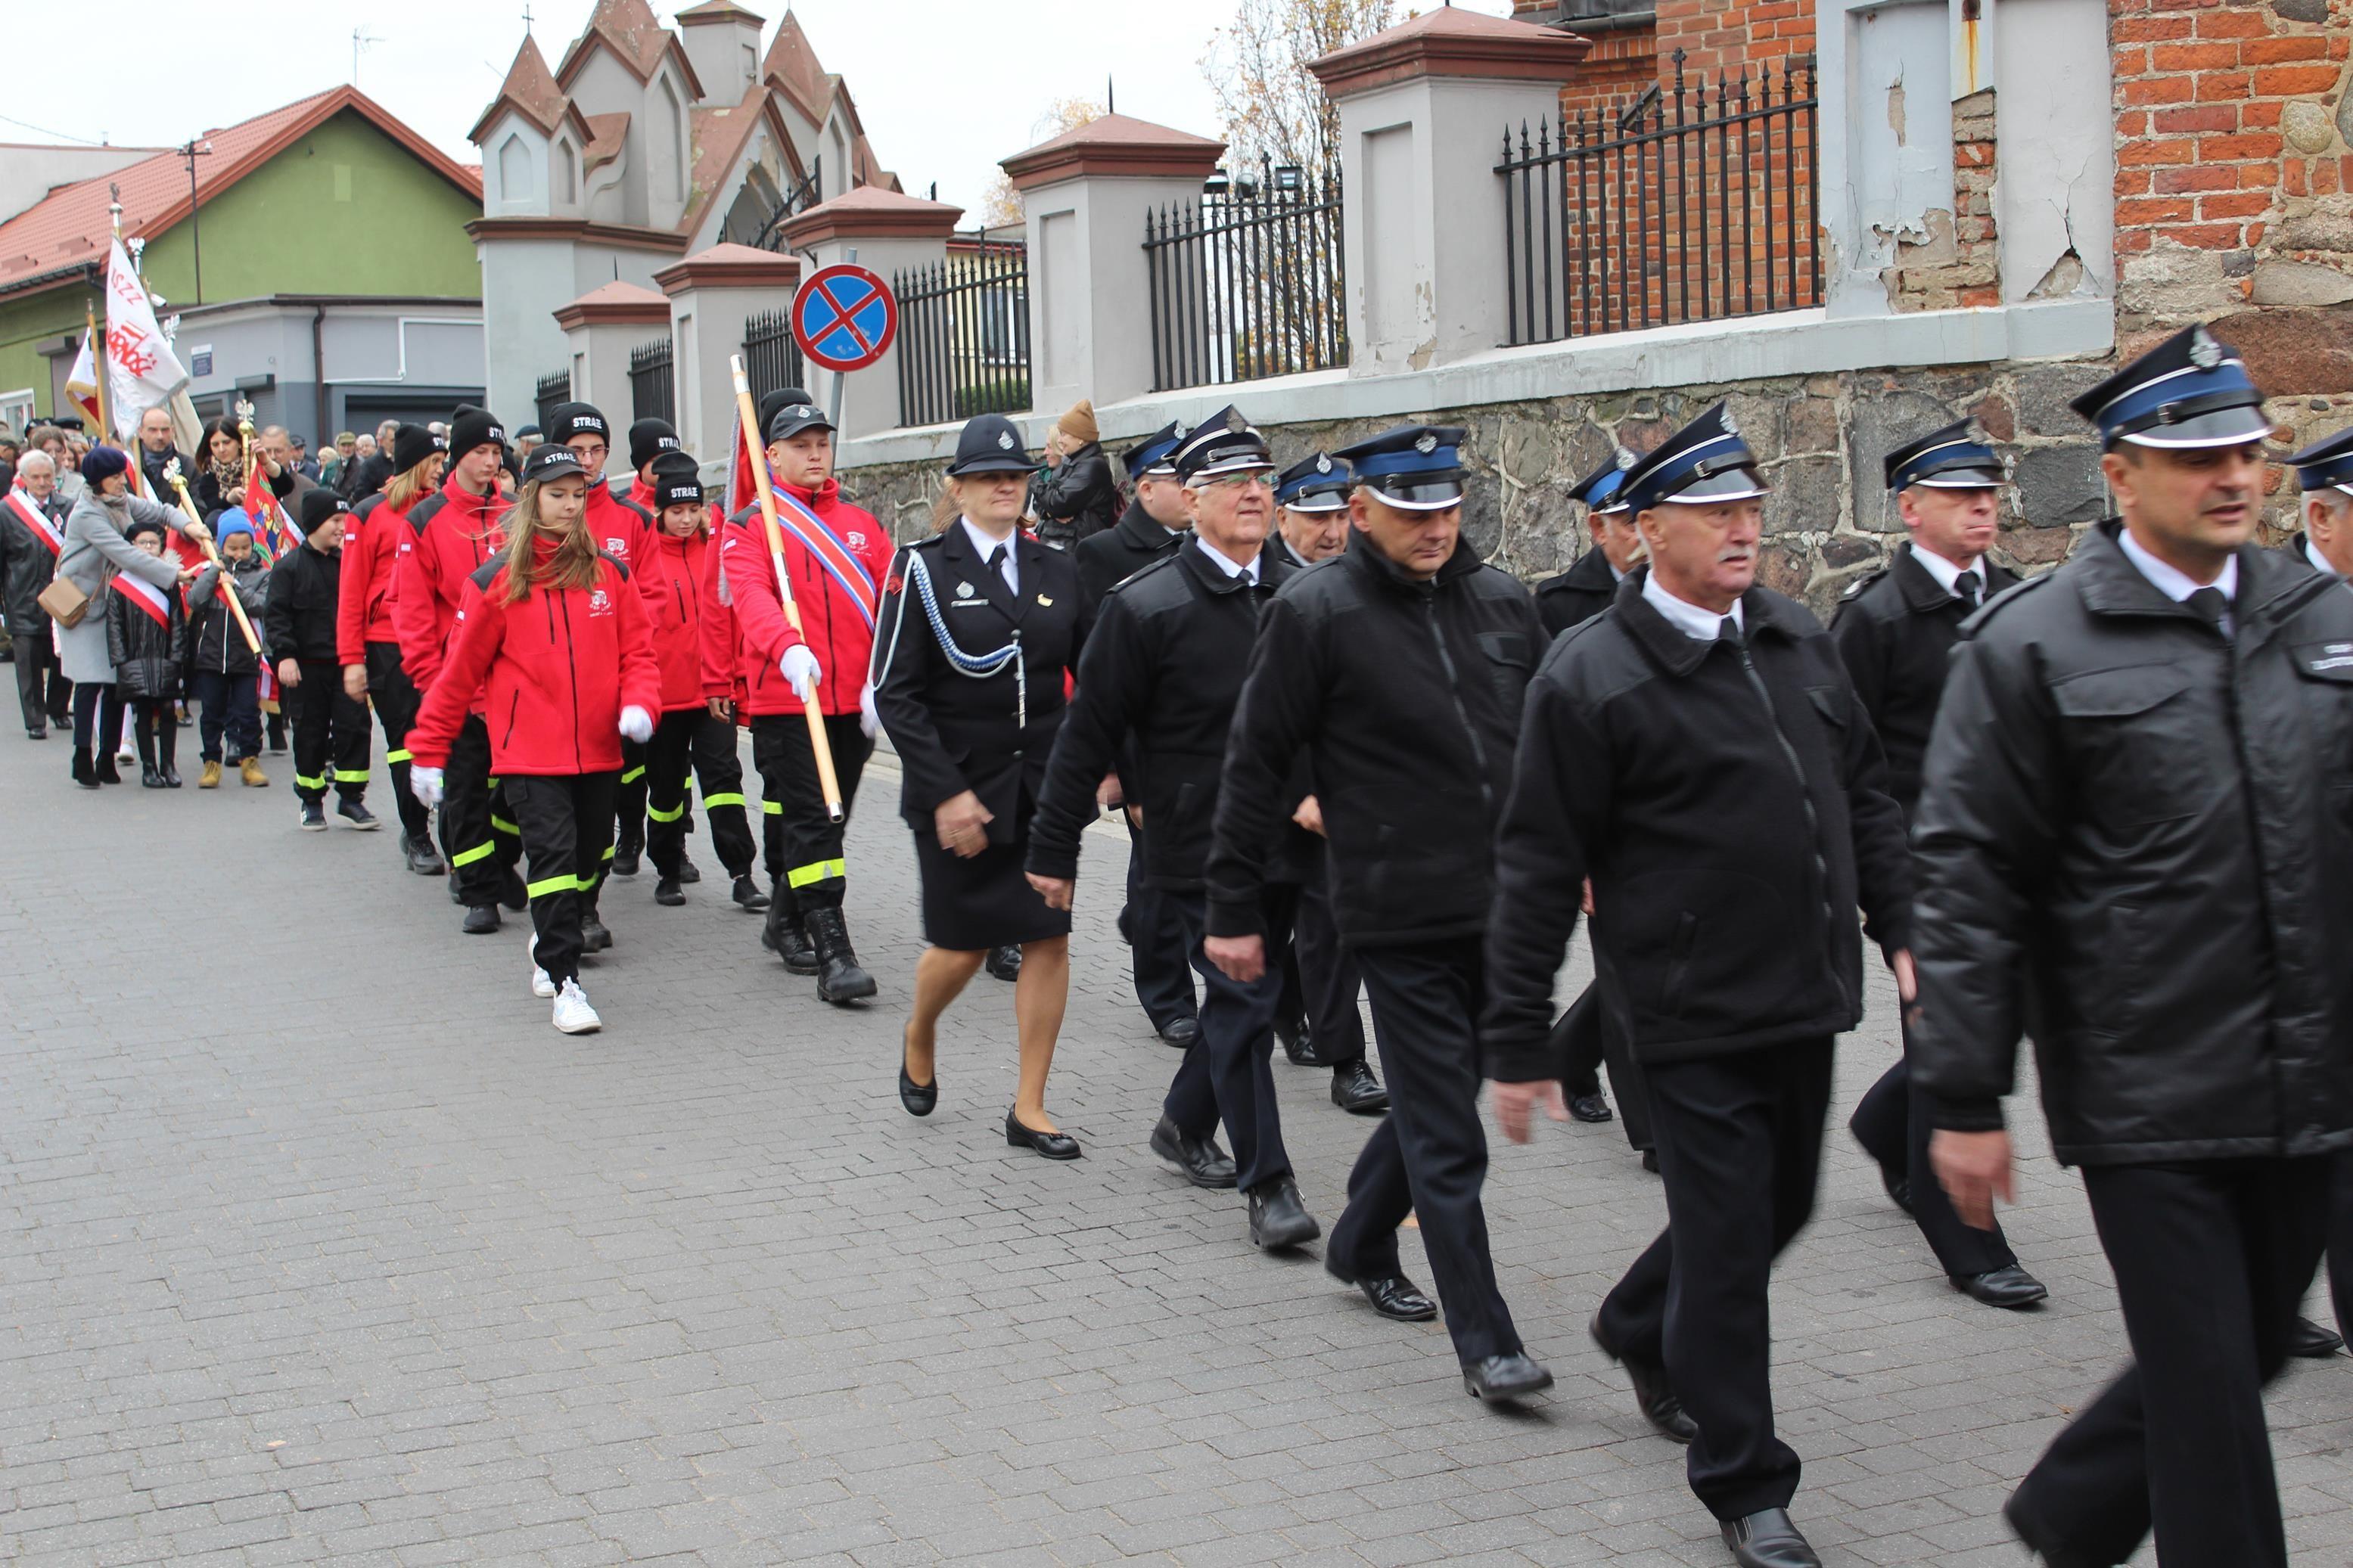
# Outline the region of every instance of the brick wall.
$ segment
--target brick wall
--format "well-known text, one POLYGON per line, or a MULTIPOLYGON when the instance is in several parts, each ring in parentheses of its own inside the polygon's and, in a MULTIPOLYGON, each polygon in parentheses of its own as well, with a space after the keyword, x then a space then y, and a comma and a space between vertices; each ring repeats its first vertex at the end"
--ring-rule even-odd
POLYGON ((1678 47, 1685 51, 1685 70, 1711 74, 1744 64, 1778 63, 1788 57, 1810 54, 1815 45, 1814 0, 1766 0, 1762 3, 1746 3, 1742 0, 1659 0, 1656 9, 1656 45, 1662 66, 1678 47))
POLYGON ((1925 216, 1923 239, 1899 241, 1895 263, 1888 271, 1890 304, 1898 312, 1999 305, 2000 301, 1998 237, 1992 197, 1997 171, 1997 93, 1988 88, 1951 104, 1955 177, 1954 205, 1949 212, 1932 210, 1925 216))

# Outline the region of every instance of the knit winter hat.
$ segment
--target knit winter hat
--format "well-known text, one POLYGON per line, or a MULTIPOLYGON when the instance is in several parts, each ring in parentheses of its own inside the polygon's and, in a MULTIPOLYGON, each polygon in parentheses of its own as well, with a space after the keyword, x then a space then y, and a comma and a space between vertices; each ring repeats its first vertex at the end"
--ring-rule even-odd
POLYGON ((94 488, 107 479, 128 472, 129 459, 122 451, 111 446, 99 445, 92 447, 80 461, 79 471, 85 482, 94 488))
POLYGON ((300 523, 304 533, 308 534, 330 517, 338 513, 349 513, 352 510, 350 503, 340 495, 323 487, 317 487, 303 492, 300 501, 300 523))
POLYGON ((448 449, 453 458, 462 458, 481 446, 495 445, 503 448, 506 444, 506 433, 501 423, 488 411, 470 405, 460 405, 451 422, 448 449))
POLYGON ((391 458, 394 473, 406 473, 443 449, 442 438, 436 436, 425 426, 404 423, 397 426, 394 438, 391 458))
POLYGON ((628 431, 630 466, 634 469, 642 471, 660 452, 682 449, 677 432, 670 422, 657 418, 646 418, 636 421, 628 431))
POLYGON ((1081 444, 1091 444, 1100 441, 1100 433, 1091 399, 1082 399, 1063 414, 1057 421, 1057 426, 1065 436, 1081 444))

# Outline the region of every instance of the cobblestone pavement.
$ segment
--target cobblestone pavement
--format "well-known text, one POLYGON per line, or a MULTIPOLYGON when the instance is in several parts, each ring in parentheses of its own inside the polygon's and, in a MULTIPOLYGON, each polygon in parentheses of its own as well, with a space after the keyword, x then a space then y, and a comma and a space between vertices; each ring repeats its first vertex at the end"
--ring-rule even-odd
MULTIPOLYGON (((763 954, 701 842, 705 878, 683 910, 657 908, 649 873, 605 899, 617 944, 586 976, 607 1031, 568 1040, 528 994, 520 937, 464 938, 439 885, 396 869, 392 833, 301 835, 280 757, 270 791, 72 791, 63 739, 37 745, 0 736, 0 1556, 31 1563, 1006 1562, 1700 1563, 1725 1559, 1669 1444, 1650 1435, 1582 1327, 1605 1287, 1663 1221, 1661 1196, 1612 1128, 1547 1128, 1533 1147, 1498 1148, 1488 1198, 1501 1278, 1531 1347, 1561 1381, 1530 1413, 1499 1415, 1462 1395, 1441 1328, 1384 1323, 1306 1257, 1254 1256, 1238 1198, 1187 1188, 1144 1147, 1173 1059, 1133 1006, 1112 921, 1124 844, 1099 834, 1087 848, 1071 1010, 1050 1101, 1088 1157, 1059 1166, 1006 1148, 998 1127, 1014 1082, 1008 988, 983 976, 944 1030, 939 1113, 913 1121, 892 1094, 897 1037, 918 942, 912 858, 880 770, 851 837, 852 921, 883 994, 862 1011, 832 1011, 763 954)), ((2122 1334, 2078 1184, 2041 1156, 2039 1125, 2010 1235, 2055 1300, 2036 1315, 1995 1313, 1952 1292, 1841 1131, 1834 1130, 1820 1213, 1778 1274, 1776 1385, 1784 1430, 1808 1465, 1796 1511, 1832 1564, 2019 1564, 1996 1509, 2036 1451, 2118 1361, 2122 1334)), ((2292 1540, 2306 1563, 2353 1557, 2353 1364, 2295 1365, 2271 1401, 2292 1540)), ((1329 1225, 1366 1126, 1327 1103, 1322 1073, 1277 1066, 1305 1198, 1329 1225)), ((1893 999, 1882 986, 1864 1032, 1841 1047, 1839 1119, 1890 1056, 1893 999)))

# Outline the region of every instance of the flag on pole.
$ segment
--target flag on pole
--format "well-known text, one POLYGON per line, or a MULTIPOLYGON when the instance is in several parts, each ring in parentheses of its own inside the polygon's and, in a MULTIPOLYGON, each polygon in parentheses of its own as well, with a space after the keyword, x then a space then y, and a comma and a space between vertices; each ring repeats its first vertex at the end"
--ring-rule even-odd
POLYGON ((142 280, 132 268, 120 236, 112 240, 106 281, 108 308, 105 341, 107 410, 121 445, 128 450, 146 408, 169 405, 190 379, 163 331, 142 280))
POLYGON ((89 429, 103 434, 103 425, 99 404, 100 374, 93 333, 86 330, 74 363, 69 373, 65 386, 66 395, 84 419, 89 429))

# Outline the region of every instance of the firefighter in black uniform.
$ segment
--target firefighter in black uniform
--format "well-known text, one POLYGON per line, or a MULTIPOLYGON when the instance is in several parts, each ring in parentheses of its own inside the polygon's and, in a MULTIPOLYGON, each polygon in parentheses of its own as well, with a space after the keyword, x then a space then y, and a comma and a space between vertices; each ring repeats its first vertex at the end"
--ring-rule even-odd
MULTIPOLYGON (((1642 554, 1641 533, 1621 495, 1625 476, 1640 458, 1622 447, 1572 489, 1570 498, 1584 504, 1594 545, 1567 570, 1537 585, 1535 601, 1547 633, 1555 636, 1603 612, 1642 554)), ((1641 1155, 1644 1168, 1655 1173, 1658 1164, 1638 1067, 1621 1037, 1611 1029, 1596 984, 1590 984, 1554 1025, 1553 1044, 1565 1061, 1563 1079, 1570 1116, 1578 1122, 1599 1123, 1612 1120, 1611 1108, 1600 1089, 1599 1072, 1605 1059, 1624 1111, 1624 1129, 1630 1146, 1641 1155)))
POLYGON ((1544 639, 1528 592, 1510 574, 1482 563, 1461 533, 1462 430, 1408 425, 1335 454, 1354 466, 1350 542, 1342 557, 1302 574, 1275 596, 1262 617, 1220 780, 1208 876, 1206 954, 1240 984, 1254 982, 1265 965, 1265 847, 1288 812, 1285 784, 1302 753, 1308 757, 1330 847, 1334 914, 1368 988, 1392 1108, 1355 1163, 1346 1208, 1331 1231, 1324 1266, 1388 1318, 1421 1321, 1438 1310, 1404 1276, 1396 1233, 1410 1211, 1417 1216, 1467 1391, 1482 1398, 1514 1398, 1551 1385, 1551 1373, 1526 1355, 1495 1279, 1481 1195, 1488 1159, 1477 1107, 1481 944, 1493 884, 1493 831, 1508 782, 1524 689, 1544 639))
POLYGON ((1514 778, 1496 845, 1497 896, 1488 929, 1487 1068, 1505 1136, 1524 1142, 1535 1103, 1565 1119, 1547 1038, 1554 980, 1589 878, 1601 994, 1641 1058, 1667 1202, 1669 1226, 1607 1296, 1590 1328, 1597 1345, 1628 1366, 1641 1409, 1665 1436, 1690 1443, 1687 1477, 1742 1568, 1818 1568, 1819 1560, 1788 1516, 1800 1462, 1773 1429, 1768 1294, 1771 1264, 1811 1215, 1831 1084, 1833 1039, 1862 1014, 1857 905, 1908 993, 1911 882, 1900 811, 1886 793, 1879 747, 1830 637, 1801 605, 1757 584, 1764 481, 1721 404, 1638 462, 1623 488, 1650 553, 1606 613, 1561 636, 1531 685, 1514 778))
MULTIPOLYGON (((1375 1115, 1387 1111, 1389 1097, 1366 1061, 1365 1031, 1358 1004, 1362 980, 1354 957, 1342 945, 1331 912, 1325 847, 1320 828, 1320 806, 1310 795, 1300 801, 1269 874, 1271 881, 1295 877, 1296 895, 1287 902, 1287 920, 1273 921, 1268 933, 1271 949, 1280 954, 1284 986, 1276 1018, 1276 1033, 1293 1064, 1330 1068, 1332 1101, 1350 1114, 1375 1115)), ((1346 463, 1316 450, 1277 477, 1278 531, 1271 547, 1298 570, 1340 554, 1350 534, 1346 500, 1354 481, 1346 463)))
MULTIPOLYGON (((1172 463, 1186 426, 1172 423, 1153 433, 1123 455, 1136 496, 1114 526, 1079 542, 1069 552, 1078 571, 1081 596, 1091 615, 1113 585, 1144 567, 1173 555, 1188 536, 1189 522, 1183 489, 1172 463)), ((1135 997, 1165 1043, 1187 1049, 1198 1036, 1198 1009, 1187 957, 1187 944, 1178 910, 1144 877, 1144 852, 1134 814, 1122 807, 1131 843, 1126 901, 1118 921, 1122 936, 1129 944, 1135 997)), ((1101 799, 1106 806, 1123 806, 1116 776, 1106 777, 1101 799)))
MULTIPOLYGON (((1202 872, 1226 742, 1263 604, 1295 570, 1268 541, 1274 513, 1271 459, 1260 434, 1230 407, 1198 426, 1174 457, 1196 526, 1176 555, 1138 571, 1104 597, 1087 644, 1072 707, 1056 741, 1028 853, 1028 879, 1052 907, 1071 905, 1083 827, 1098 815, 1097 787, 1115 758, 1126 757, 1122 785, 1142 807, 1145 878, 1178 910, 1205 988, 1199 1032, 1171 1083, 1150 1147, 1198 1187, 1243 1189, 1252 1242, 1264 1249, 1300 1246, 1321 1232, 1301 1202, 1283 1141, 1270 1062, 1282 975, 1271 965, 1246 984, 1229 977, 1204 956, 1202 872), (1221 1119, 1234 1147, 1229 1159, 1214 1141, 1221 1119)), ((1268 902, 1289 905, 1296 887, 1268 885, 1268 902)))
MULTIPOLYGON (((1833 619, 1831 631, 1853 684, 1880 736, 1887 765, 1889 791, 1909 819, 1918 803, 1923 758, 1960 625, 1975 609, 2018 580, 1985 554, 1999 532, 1998 495, 2007 477, 1999 454, 1964 420, 1917 437, 1883 458, 1883 474, 1910 539, 1886 567, 1860 580, 1845 595, 1833 619)), ((1929 1129, 1905 1060, 1899 1059, 1861 1100, 1848 1128, 1880 1167, 1889 1196, 1913 1217, 1954 1287, 1989 1306, 2020 1310, 2044 1300, 2048 1290, 2020 1265, 1999 1227, 1981 1229, 1959 1222, 1926 1164, 1929 1129)))
POLYGON ((1915 832, 1921 991, 1911 1061, 1932 1117, 1931 1162, 1963 1220, 1983 1226, 2013 1184, 2003 1112, 2021 1034, 2032 1036, 2054 1155, 2079 1166, 2131 1344, 2133 1363, 2054 1439, 2004 1508, 2012 1528, 2047 1563, 2119 1564, 2151 1533, 2165 1568, 2275 1568, 2288 1562, 2263 1400, 2324 1248, 2333 1163, 2353 1136, 2353 599, 2338 583, 2253 546, 2272 425, 2240 360, 2200 326, 2171 337, 2072 404, 2102 434, 2102 472, 2121 515, 2090 530, 2064 565, 2007 594, 1966 626, 1932 732, 1915 832))

